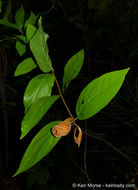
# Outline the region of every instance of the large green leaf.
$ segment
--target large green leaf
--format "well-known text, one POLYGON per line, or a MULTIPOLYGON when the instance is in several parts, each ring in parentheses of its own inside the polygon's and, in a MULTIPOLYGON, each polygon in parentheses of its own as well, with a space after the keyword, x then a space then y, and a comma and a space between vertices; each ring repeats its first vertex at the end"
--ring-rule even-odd
POLYGON ((15 23, 21 28, 23 26, 24 22, 25 13, 23 5, 21 5, 21 6, 17 11, 15 15, 15 23))
POLYGON ((32 38, 36 31, 37 30, 35 26, 28 24, 26 31, 26 37, 28 43, 32 38))
POLYGON ((29 83, 25 91, 24 97, 24 101, 25 111, 29 108, 34 101, 39 98, 45 96, 50 96, 51 94, 52 89, 54 82, 54 76, 51 74, 41 74, 37 76, 32 79, 29 83))
POLYGON ((63 90, 67 88, 71 80, 74 80, 72 79, 76 78, 80 71, 83 64, 84 58, 84 51, 83 49, 70 58, 66 65, 64 69, 63 84, 63 90))
POLYGON ((31 57, 29 58, 27 58, 24 60, 19 64, 18 65, 14 74, 14 76, 18 76, 24 74, 25 74, 31 71, 35 68, 37 67, 37 66, 31 57))
POLYGON ((48 35, 43 31, 42 22, 42 18, 41 16, 38 22, 38 29, 37 31, 33 37, 30 41, 30 48, 38 64, 38 65, 43 72, 48 72, 52 70, 53 70, 50 58, 48 54, 48 49, 46 41, 47 41, 48 37, 48 35))
POLYGON ((129 69, 130 68, 126 69, 125 69, 108 73, 105 74, 96 79, 91 82, 84 88, 79 97, 77 103, 76 108, 77 118, 81 120, 84 120, 89 118, 94 115, 107 105, 113 98, 119 90, 122 84, 129 69))
POLYGON ((31 11, 29 18, 25 21, 24 28, 26 28, 30 23, 30 25, 34 25, 38 17, 39 16, 37 16, 31 11))
POLYGON ((53 95, 55 96, 50 96, 42 97, 38 99, 33 103, 28 111, 25 115, 22 122, 21 129, 22 133, 20 139, 21 139, 36 125, 41 119, 44 115, 49 109, 52 105, 59 97, 59 95, 53 95))
POLYGON ((51 129, 61 121, 54 121, 48 124, 40 130, 37 134, 33 139, 27 149, 21 161, 20 165, 18 169, 14 175, 14 177, 19 174, 25 171, 30 168, 38 162, 51 151, 60 139, 61 138, 55 138, 51 133, 51 129))

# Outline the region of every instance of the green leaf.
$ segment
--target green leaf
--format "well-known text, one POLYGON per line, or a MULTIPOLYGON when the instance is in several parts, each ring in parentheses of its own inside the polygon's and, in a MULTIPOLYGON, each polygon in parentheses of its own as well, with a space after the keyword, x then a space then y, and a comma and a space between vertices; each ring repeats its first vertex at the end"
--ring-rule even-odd
POLYGON ((4 19, 0 19, 0 24, 5 26, 8 27, 15 29, 19 29, 19 26, 10 22, 8 22, 8 21, 4 19))
POLYGON ((14 36, 18 39, 17 40, 24 42, 22 43, 26 43, 26 37, 23 35, 16 35, 14 36))
POLYGON ((31 57, 29 58, 27 58, 24 60, 18 65, 14 74, 14 76, 17 76, 25 74, 31 71, 35 68, 37 67, 37 66, 31 57))
POLYGON ((20 56, 22 56, 26 51, 26 45, 20 42, 21 41, 16 41, 16 49, 20 56))
POLYGON ((41 16, 38 22, 38 29, 34 36, 33 37, 30 41, 30 48, 38 64, 38 65, 43 72, 49 72, 49 71, 53 70, 50 58, 48 54, 48 48, 46 42, 48 38, 48 35, 44 33, 42 25, 42 18, 41 16))
POLYGON ((51 74, 41 74, 37 76, 32 79, 29 83, 25 91, 24 97, 24 101, 25 111, 26 112, 33 102, 37 99, 44 96, 50 96, 51 94, 52 88, 54 84, 54 76, 51 74))
POLYGON ((2 10, 2 1, 0 0, 0 14, 2 10))
POLYGON ((70 58, 66 65, 64 69, 63 84, 63 91, 67 88, 71 80, 74 80, 72 79, 76 78, 80 71, 83 64, 84 58, 84 51, 83 49, 70 58))
POLYGON ((21 129, 22 133, 20 139, 21 139, 36 125, 42 118, 52 105, 59 97, 59 95, 56 95, 52 96, 48 96, 42 97, 38 99, 34 102, 33 103, 28 111, 25 115, 23 119, 21 129))
POLYGON ((26 31, 26 38, 28 43, 30 40, 31 40, 35 33, 37 29, 35 29, 37 28, 32 25, 28 24, 26 31))
POLYGON ((89 118, 96 114, 98 112, 108 104, 113 98, 117 93, 121 87, 125 78, 125 76, 127 73, 129 69, 130 68, 126 69, 125 69, 107 73, 97 78, 91 82, 84 88, 79 97, 77 103, 76 108, 77 118, 81 120, 84 120, 89 118))
POLYGON ((21 28, 23 26, 24 22, 25 13, 23 5, 21 5, 21 6, 17 11, 15 15, 15 23, 21 28))
POLYGON ((11 0, 9 0, 8 4, 5 11, 3 18, 3 20, 8 21, 8 20, 11 15, 11 7, 12 3, 11 5, 11 0))
POLYGON ((27 149, 21 161, 20 165, 18 169, 14 175, 14 177, 19 174, 25 171, 30 168, 37 163, 45 156, 51 151, 58 142, 61 139, 59 138, 55 138, 51 133, 51 129, 61 121, 54 121, 48 124, 40 130, 37 134, 33 139, 27 149))
POLYGON ((39 16, 37 16, 31 11, 29 18, 27 19, 24 25, 24 29, 25 27, 26 29, 29 24, 31 25, 34 25, 38 17, 39 16))

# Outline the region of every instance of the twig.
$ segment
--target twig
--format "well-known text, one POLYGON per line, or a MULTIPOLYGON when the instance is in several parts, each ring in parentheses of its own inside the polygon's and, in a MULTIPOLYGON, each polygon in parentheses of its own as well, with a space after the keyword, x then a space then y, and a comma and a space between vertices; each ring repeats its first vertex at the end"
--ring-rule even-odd
POLYGON ((43 17, 44 15, 49 13, 53 8, 54 10, 56 0, 53 0, 53 3, 50 9, 42 14, 43 17))
POLYGON ((51 71, 55 79, 56 84, 60 95, 63 102, 68 112, 72 119, 73 117, 73 120, 75 120, 69 108, 66 103, 61 91, 58 81, 54 72, 54 70, 51 71))

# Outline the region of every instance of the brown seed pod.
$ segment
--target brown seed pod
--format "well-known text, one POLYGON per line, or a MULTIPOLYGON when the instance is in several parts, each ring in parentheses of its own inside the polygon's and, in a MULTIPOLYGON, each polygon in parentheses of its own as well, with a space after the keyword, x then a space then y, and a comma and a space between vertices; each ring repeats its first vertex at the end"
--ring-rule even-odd
POLYGON ((71 124, 68 122, 63 121, 53 127, 52 130, 52 134, 56 137, 66 136, 70 131, 71 129, 71 124))

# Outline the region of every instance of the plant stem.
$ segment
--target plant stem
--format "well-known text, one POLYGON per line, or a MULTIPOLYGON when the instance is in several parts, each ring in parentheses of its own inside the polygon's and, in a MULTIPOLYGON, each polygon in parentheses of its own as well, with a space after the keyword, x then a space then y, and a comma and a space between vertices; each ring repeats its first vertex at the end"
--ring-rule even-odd
POLYGON ((52 73, 55 79, 56 84, 60 95, 63 102, 68 112, 71 117, 71 119, 72 117, 74 121, 75 120, 68 106, 67 105, 65 100, 62 94, 58 81, 54 72, 54 70, 52 70, 52 73))

